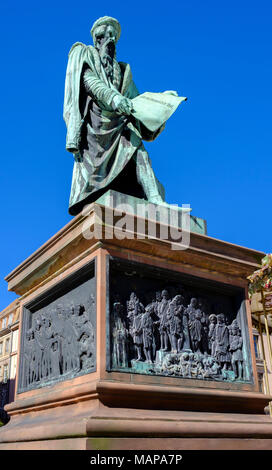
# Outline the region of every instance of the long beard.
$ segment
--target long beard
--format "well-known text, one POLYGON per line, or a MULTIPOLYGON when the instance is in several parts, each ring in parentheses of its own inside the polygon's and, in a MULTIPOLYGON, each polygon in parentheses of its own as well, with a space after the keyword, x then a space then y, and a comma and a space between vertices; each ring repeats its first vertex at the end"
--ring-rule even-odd
POLYGON ((106 53, 102 54, 104 55, 100 55, 102 64, 103 64, 104 69, 109 80, 112 82, 113 78, 113 58, 106 53))
POLYGON ((112 41, 111 41, 107 44, 106 48, 106 52, 109 57, 113 60, 114 59, 116 54, 116 50, 115 43, 112 41))
POLYGON ((121 72, 120 67, 118 63, 115 59, 116 55, 116 51, 115 44, 110 42, 110 43, 100 46, 99 53, 102 64, 108 79, 115 87, 117 89, 119 89, 121 81, 121 72))
POLYGON ((103 63, 107 61, 110 63, 112 63, 116 55, 116 48, 114 42, 108 40, 101 44, 98 49, 102 62, 103 63))

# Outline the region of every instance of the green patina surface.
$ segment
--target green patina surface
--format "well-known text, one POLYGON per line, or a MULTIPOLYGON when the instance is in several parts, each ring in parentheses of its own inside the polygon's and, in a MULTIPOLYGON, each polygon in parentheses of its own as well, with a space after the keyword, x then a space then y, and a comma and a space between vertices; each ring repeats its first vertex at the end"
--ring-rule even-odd
MULTIPOLYGON (((117 177, 121 177, 117 184, 117 191, 121 191, 129 179, 130 194, 143 193, 148 201, 159 204, 164 201, 164 188, 155 175, 147 152, 142 141, 154 141, 164 129, 166 122, 186 97, 179 97, 175 91, 167 90, 162 93, 145 93, 140 95, 133 80, 130 65, 116 60, 116 45, 121 33, 121 27, 116 19, 109 17, 102 17, 95 22, 92 28, 93 46, 77 42, 72 47, 69 53, 65 85, 64 109, 63 113, 67 128, 66 147, 68 151, 74 154, 74 165, 69 207, 69 212, 73 215, 78 214, 86 204, 94 201, 116 181, 117 177), (125 172, 130 165, 134 166, 134 176, 128 179, 125 172)), ((195 219, 195 228, 199 224, 195 219)))
MULTIPOLYGON (((95 201, 99 204, 110 207, 115 209, 123 205, 128 213, 142 215, 145 217, 154 218, 154 214, 152 210, 149 213, 150 203, 149 201, 115 191, 109 190, 95 201)), ((160 221, 168 225, 171 220, 170 211, 179 210, 178 227, 182 229, 182 208, 172 205, 164 205, 156 204, 151 205, 158 209, 155 213, 155 220, 160 221)), ((206 220, 192 215, 190 215, 190 232, 206 235, 207 233, 207 229, 206 220)))

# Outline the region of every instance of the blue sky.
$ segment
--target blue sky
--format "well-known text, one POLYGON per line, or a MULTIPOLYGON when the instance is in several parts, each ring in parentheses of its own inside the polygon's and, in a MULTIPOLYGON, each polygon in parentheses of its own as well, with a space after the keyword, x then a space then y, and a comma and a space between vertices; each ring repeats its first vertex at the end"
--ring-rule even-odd
POLYGON ((36 2, 15 0, 1 5, 1 31, 2 57, 0 122, 2 151, 1 176, 2 213, 0 283, 0 310, 7 306, 16 296, 8 292, 4 277, 69 221, 68 204, 73 162, 73 158, 65 149, 65 126, 62 115, 65 72, 68 52, 74 42, 92 43, 89 31, 94 21, 101 16, 108 15, 116 17, 121 23, 122 31, 117 51, 118 59, 131 64, 134 79, 140 92, 172 89, 189 98, 169 120, 165 130, 155 142, 146 144, 156 174, 165 187, 167 202, 175 204, 189 203, 193 209, 192 214, 207 219, 208 235, 230 242, 266 252, 271 252, 271 183, 272 165, 271 120, 272 98, 272 31, 271 26, 272 0, 221 0, 139 1, 132 3, 118 0, 90 1, 52 0, 36 2))

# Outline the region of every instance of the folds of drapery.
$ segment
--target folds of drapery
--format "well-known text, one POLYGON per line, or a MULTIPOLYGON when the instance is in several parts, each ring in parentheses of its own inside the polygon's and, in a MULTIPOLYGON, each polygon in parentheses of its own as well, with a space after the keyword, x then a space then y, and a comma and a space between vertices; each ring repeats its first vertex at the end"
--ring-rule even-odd
POLYGON ((70 49, 65 82, 64 117, 67 127, 66 147, 68 151, 78 155, 74 163, 72 183, 69 206, 69 210, 71 214, 77 213, 78 204, 87 200, 96 192, 105 188, 119 175, 138 149, 143 149, 142 139, 150 141, 155 139, 161 131, 151 132, 136 119, 131 116, 124 116, 113 110, 112 101, 115 96, 120 94, 130 99, 135 98, 139 93, 133 81, 129 64, 119 62, 122 78, 119 92, 107 79, 98 51, 93 46, 87 46, 81 43, 77 43, 70 49))

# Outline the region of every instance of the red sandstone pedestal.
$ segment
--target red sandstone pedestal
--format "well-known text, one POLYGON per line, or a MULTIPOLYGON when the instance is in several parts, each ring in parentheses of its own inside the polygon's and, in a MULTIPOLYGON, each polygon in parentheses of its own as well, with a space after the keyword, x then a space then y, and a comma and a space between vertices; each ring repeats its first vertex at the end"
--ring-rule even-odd
MULTIPOLYGON (((247 299, 247 276, 259 267, 263 253, 214 239, 205 235, 191 233, 190 246, 185 250, 173 250, 170 239, 165 240, 145 238, 135 231, 122 239, 114 232, 113 237, 107 236, 113 227, 103 224, 104 207, 93 203, 87 213, 76 217, 7 277, 9 289, 20 295, 21 322, 20 327, 22 332, 24 308, 32 303, 91 264, 95 262, 96 284, 96 366, 94 371, 66 380, 62 380, 39 388, 23 391, 19 384, 20 370, 17 380, 15 401, 5 407, 11 418, 9 423, 0 430, 0 449, 106 449, 182 449, 272 449, 272 418, 264 413, 264 409, 272 398, 259 392, 251 328, 251 319, 248 300, 245 301, 249 340, 249 348, 252 379, 250 383, 225 382, 140 374, 110 370, 108 363, 108 320, 109 312, 108 299, 109 259, 116 259, 179 275, 194 276, 204 280, 243 290, 247 299), (90 232, 94 225, 104 227, 99 238, 86 238, 86 226, 90 232)), ((137 217, 130 214, 131 221, 137 222, 137 217)), ((113 219, 113 225, 118 218, 116 214, 113 219)))

